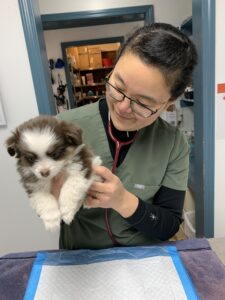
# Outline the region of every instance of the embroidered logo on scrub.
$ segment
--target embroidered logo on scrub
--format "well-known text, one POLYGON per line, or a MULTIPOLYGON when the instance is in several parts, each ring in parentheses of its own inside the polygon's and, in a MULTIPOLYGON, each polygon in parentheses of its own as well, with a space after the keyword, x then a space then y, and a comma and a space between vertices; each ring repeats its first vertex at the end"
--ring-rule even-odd
POLYGON ((149 216, 152 221, 157 221, 158 219, 158 218, 155 214, 151 213, 150 212, 149 216))
POLYGON ((145 189, 145 185, 139 184, 134 184, 134 188, 138 189, 143 190, 145 189))

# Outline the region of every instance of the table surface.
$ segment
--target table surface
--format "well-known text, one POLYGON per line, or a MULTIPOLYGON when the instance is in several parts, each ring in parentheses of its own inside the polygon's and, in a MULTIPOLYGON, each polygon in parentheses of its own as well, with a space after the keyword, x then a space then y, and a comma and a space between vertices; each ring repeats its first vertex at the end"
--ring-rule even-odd
MULTIPOLYGON (((172 245, 176 246, 183 263, 193 283, 199 298, 205 300, 212 300, 225 299, 225 238, 214 238, 209 240, 203 239, 195 239, 161 243, 160 245, 172 245)), ((35 252, 28 252, 24 253, 14 253, 1 257, 0 258, 0 300, 22 300, 25 292, 31 269, 37 253, 35 252)))
POLYGON ((223 263, 225 266, 225 237, 223 238, 212 238, 208 239, 208 241, 211 247, 217 255, 219 258, 223 263))

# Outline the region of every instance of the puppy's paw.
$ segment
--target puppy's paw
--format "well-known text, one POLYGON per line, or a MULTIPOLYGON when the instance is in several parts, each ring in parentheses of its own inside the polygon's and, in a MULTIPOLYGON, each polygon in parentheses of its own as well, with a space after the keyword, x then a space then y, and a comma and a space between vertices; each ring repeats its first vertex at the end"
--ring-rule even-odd
POLYGON ((97 182, 104 182, 103 178, 98 175, 93 173, 91 178, 92 182, 96 181, 97 182))
POLYGON ((55 210, 53 211, 49 211, 43 212, 41 216, 40 216, 44 223, 46 230, 51 231, 57 231, 55 230, 59 229, 61 220, 61 214, 59 210, 55 210))
POLYGON ((100 157, 99 156, 95 156, 92 161, 92 165, 94 165, 98 166, 102 164, 102 161, 100 157))
POLYGON ((48 231, 54 232, 58 230, 60 227, 60 225, 61 219, 54 222, 45 220, 43 220, 44 222, 45 229, 48 231))
POLYGON ((83 208, 86 209, 91 209, 92 207, 84 203, 83 204, 83 208))
POLYGON ((71 223, 75 215, 80 208, 82 204, 83 203, 77 203, 77 205, 69 206, 65 205, 61 205, 60 208, 62 220, 68 225, 71 223))
POLYGON ((73 212, 69 211, 61 210, 62 220, 68 225, 71 223, 74 217, 74 214, 76 214, 72 211, 73 212))

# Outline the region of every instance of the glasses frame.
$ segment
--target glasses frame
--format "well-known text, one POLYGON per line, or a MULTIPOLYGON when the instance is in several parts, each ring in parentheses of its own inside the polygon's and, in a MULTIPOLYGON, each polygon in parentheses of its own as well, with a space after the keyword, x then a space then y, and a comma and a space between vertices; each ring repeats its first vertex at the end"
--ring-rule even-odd
POLYGON ((110 77, 112 73, 111 71, 105 78, 105 83, 112 87, 113 88, 122 95, 123 95, 123 99, 119 100, 118 100, 111 96, 114 100, 120 102, 124 101, 125 98, 129 99, 131 103, 132 104, 132 102, 135 103, 140 106, 144 108, 149 111, 149 115, 148 116, 144 116, 141 114, 135 111, 132 107, 132 105, 131 106, 132 111, 140 116, 144 118, 148 118, 152 116, 157 113, 160 109, 153 110, 148 107, 137 100, 131 98, 117 88, 112 84, 109 81, 110 77))

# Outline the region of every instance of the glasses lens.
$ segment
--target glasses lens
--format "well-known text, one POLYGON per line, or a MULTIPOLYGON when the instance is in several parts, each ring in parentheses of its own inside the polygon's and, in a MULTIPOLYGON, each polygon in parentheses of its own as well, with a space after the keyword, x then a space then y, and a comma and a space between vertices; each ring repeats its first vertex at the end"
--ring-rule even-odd
POLYGON ((122 101, 124 98, 123 94, 121 93, 116 89, 108 83, 106 86, 107 87, 107 91, 110 97, 111 97, 115 100, 118 101, 122 101))
POLYGON ((152 116, 150 115, 154 114, 154 112, 144 107, 139 104, 132 101, 131 104, 132 110, 139 115, 146 118, 147 117, 152 116))
MULTIPOLYGON (((145 118, 149 117, 155 113, 155 112, 150 110, 135 102, 130 99, 130 103, 132 110, 140 116, 145 118)), ((109 96, 113 99, 117 101, 123 101, 125 96, 124 94, 119 91, 108 82, 106 82, 106 89, 109 96)))

